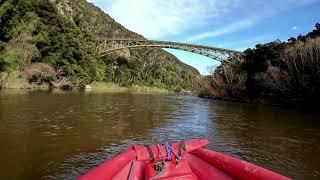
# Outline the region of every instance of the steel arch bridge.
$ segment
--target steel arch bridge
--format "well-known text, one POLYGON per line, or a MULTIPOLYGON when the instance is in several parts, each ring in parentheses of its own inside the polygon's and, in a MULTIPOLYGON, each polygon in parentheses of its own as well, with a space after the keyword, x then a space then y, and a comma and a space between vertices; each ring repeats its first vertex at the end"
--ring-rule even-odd
POLYGON ((150 47, 167 48, 181 50, 198 54, 208 57, 221 62, 228 62, 232 59, 241 61, 243 52, 233 50, 214 47, 184 43, 173 42, 167 41, 159 41, 143 39, 123 39, 121 38, 117 39, 111 38, 105 40, 97 46, 97 51, 99 55, 104 56, 118 50, 124 49, 129 48, 127 49, 141 48, 150 47))

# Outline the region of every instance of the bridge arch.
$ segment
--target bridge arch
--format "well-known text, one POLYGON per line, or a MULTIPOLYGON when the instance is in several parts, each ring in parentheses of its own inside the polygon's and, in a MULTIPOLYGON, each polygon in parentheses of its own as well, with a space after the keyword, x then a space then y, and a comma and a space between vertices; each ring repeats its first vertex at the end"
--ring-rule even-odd
POLYGON ((115 51, 127 48, 130 49, 138 48, 151 47, 165 48, 174 49, 190 52, 202 55, 221 62, 227 62, 231 58, 241 60, 242 52, 233 50, 214 47, 184 43, 173 42, 167 41, 159 41, 142 39, 123 39, 107 39, 97 47, 97 52, 103 56, 112 52, 115 51))

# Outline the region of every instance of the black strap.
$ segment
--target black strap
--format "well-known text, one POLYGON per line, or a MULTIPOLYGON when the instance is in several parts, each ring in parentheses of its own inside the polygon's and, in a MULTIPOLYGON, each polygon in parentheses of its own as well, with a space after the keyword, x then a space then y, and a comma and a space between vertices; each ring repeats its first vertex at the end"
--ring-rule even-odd
POLYGON ((179 143, 178 150, 178 156, 181 157, 181 154, 182 150, 186 151, 186 147, 184 141, 180 141, 179 143))
POLYGON ((128 180, 131 180, 133 173, 134 166, 134 162, 132 162, 130 168, 129 175, 128 176, 128 180))
POLYGON ((147 149, 148 150, 151 161, 155 160, 154 159, 154 155, 151 149, 148 145, 145 145, 145 146, 147 149))

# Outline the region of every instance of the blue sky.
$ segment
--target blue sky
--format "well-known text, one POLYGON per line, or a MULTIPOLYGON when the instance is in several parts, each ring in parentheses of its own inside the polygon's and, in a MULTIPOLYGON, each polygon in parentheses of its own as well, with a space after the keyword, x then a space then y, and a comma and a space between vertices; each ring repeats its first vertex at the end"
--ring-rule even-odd
MULTIPOLYGON (((270 42, 277 39, 286 40, 290 37, 308 33, 312 30, 316 22, 320 22, 320 0, 86 0, 98 6, 118 22, 130 30, 134 31, 144 36, 149 39, 158 40, 163 40, 203 44, 212 46, 237 50, 244 50, 250 47, 254 47, 256 44, 270 42)), ((198 55, 181 51, 165 49, 177 57, 182 61, 198 69, 201 74, 208 74, 208 67, 217 66, 218 62, 208 58, 198 55)))

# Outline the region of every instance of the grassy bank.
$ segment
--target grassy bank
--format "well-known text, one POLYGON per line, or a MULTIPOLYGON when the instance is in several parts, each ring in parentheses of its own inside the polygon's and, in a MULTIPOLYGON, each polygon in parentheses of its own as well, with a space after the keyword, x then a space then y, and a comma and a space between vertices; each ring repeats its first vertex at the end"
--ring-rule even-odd
MULTIPOLYGON (((168 94, 175 93, 174 91, 166 90, 168 89, 163 89, 156 87, 149 87, 141 85, 135 85, 124 87, 123 87, 111 82, 107 83, 103 82, 94 82, 90 84, 80 88, 76 88, 70 89, 67 91, 81 91, 102 93, 107 92, 126 92, 146 94, 168 94)), ((46 91, 61 92, 66 91, 59 88, 53 88, 47 84, 47 85, 43 84, 39 85, 31 85, 16 76, 12 77, 10 77, 10 83, 6 83, 6 88, 3 88, 3 90, 18 91, 39 91, 37 90, 46 91)))
POLYGON ((124 92, 143 93, 173 93, 173 91, 168 90, 155 87, 150 87, 138 85, 134 85, 126 87, 122 87, 114 83, 92 82, 94 83, 89 84, 86 88, 87 91, 102 92, 124 92))

